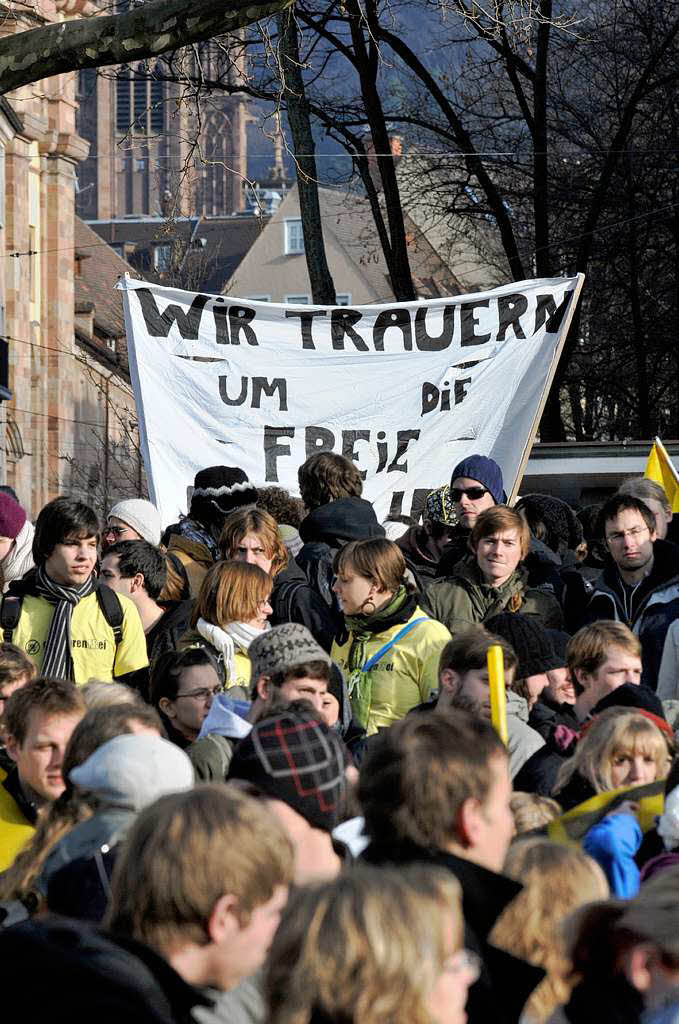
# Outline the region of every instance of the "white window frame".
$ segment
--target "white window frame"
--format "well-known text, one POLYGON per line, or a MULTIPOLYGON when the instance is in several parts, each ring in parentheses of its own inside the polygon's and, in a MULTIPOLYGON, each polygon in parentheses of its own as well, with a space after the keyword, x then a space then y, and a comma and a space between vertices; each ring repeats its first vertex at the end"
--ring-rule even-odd
POLYGON ((248 295, 244 297, 247 301, 260 302, 271 302, 271 295, 248 295))
POLYGON ((339 306, 352 306, 352 298, 351 293, 336 293, 336 304, 339 306))
POLYGON ((161 273, 169 271, 172 265, 172 247, 171 243, 163 243, 153 245, 153 263, 154 269, 161 273), (162 259, 160 256, 161 252, 164 254, 162 259))
POLYGON ((310 299, 309 295, 285 295, 284 300, 285 304, 307 305, 310 303, 310 299))
POLYGON ((302 224, 301 218, 292 218, 284 220, 285 238, 285 248, 284 250, 286 255, 295 255, 304 253, 304 242, 302 224))

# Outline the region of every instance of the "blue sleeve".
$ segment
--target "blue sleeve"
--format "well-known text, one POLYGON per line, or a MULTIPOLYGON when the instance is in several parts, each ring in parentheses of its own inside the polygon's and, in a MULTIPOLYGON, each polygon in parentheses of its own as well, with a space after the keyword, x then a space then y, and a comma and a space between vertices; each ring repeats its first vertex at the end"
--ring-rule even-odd
POLYGON ((585 836, 582 844, 585 852, 598 862, 604 871, 611 887, 614 896, 621 899, 630 899, 638 894, 640 886, 640 873, 634 859, 642 840, 642 831, 635 816, 628 813, 620 813, 608 816, 591 828, 585 836))

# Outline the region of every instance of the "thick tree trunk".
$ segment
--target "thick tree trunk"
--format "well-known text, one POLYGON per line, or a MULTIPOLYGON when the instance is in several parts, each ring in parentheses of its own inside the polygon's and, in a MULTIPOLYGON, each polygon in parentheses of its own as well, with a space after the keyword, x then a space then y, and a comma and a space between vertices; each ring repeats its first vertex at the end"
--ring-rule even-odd
POLYGON ((120 15, 79 19, 51 24, 0 38, 0 95, 37 80, 80 69, 129 63, 139 59, 151 57, 242 28, 286 8, 292 0, 155 0, 151 0, 120 15))
POLYGON ((300 62, 298 33, 293 9, 289 9, 278 16, 279 48, 283 89, 298 170, 297 179, 307 267, 311 286, 313 302, 320 305, 336 305, 336 295, 334 283, 327 261, 322 228, 322 221, 319 201, 314 141, 300 62))

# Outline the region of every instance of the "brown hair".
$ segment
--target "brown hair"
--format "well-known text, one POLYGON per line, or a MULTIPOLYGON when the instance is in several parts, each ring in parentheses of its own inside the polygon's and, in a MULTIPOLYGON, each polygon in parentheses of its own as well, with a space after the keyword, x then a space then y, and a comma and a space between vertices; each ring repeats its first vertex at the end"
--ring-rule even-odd
POLYGON ((515 669, 518 663, 517 657, 512 647, 503 638, 492 634, 479 624, 467 628, 448 642, 442 651, 439 663, 439 674, 444 670, 452 670, 462 675, 472 670, 481 670, 487 667, 487 656, 490 646, 500 646, 503 652, 504 668, 509 669, 515 669))
POLYGON ((0 689, 6 684, 16 682, 25 675, 30 682, 36 675, 36 669, 32 660, 18 647, 11 643, 0 643, 0 689))
POLYGON ((307 509, 311 510, 337 499, 349 497, 360 497, 362 492, 362 480, 361 473, 353 462, 344 456, 330 452, 321 452, 310 456, 298 469, 298 480, 302 499, 307 509))
POLYGON ((272 559, 270 574, 273 579, 288 563, 288 552, 279 535, 275 519, 267 511, 256 508, 244 508, 234 511, 226 519, 218 542, 223 559, 233 559, 238 544, 250 533, 255 534, 262 543, 268 558, 272 559))
POLYGON ((268 598, 271 592, 272 582, 271 577, 258 566, 240 561, 217 562, 210 568, 204 578, 191 616, 191 627, 195 628, 199 618, 223 628, 227 624, 238 621, 249 621, 257 615, 258 606, 268 598))
POLYGON ((457 709, 452 711, 408 715, 380 734, 368 747, 360 770, 358 796, 365 817, 365 832, 373 839, 390 845, 407 839, 427 848, 442 848, 455 838, 459 811, 466 800, 473 798, 485 804, 493 782, 491 763, 493 758, 507 756, 506 749, 489 722, 457 709))
POLYGON ((460 948, 462 940, 461 892, 457 879, 443 869, 410 865, 401 869, 358 866, 330 883, 296 889, 272 943, 264 982, 269 1024, 308 1024, 312 1020, 355 1022, 359 1024, 432 1024, 427 1001, 448 957, 460 948))
POLYGON ((306 514, 303 502, 298 498, 293 497, 285 488, 274 486, 258 488, 257 507, 261 510, 266 511, 280 524, 289 525, 297 529, 306 514))
POLYGON ((641 657, 641 644, 638 637, 623 623, 614 621, 602 620, 583 627, 569 640, 566 649, 566 665, 573 680, 575 681, 575 670, 578 669, 589 674, 595 674, 607 658, 610 647, 620 648, 630 654, 641 657))
POLYGON ((293 874, 293 850, 287 835, 266 806, 225 785, 206 784, 185 792, 164 796, 140 813, 128 835, 114 869, 111 901, 105 925, 113 931, 146 943, 165 956, 179 945, 188 942, 204 945, 208 943, 207 922, 218 898, 228 893, 236 898, 239 917, 245 927, 252 910, 270 900, 277 886, 290 884, 293 874))
POLYGON ((41 677, 30 682, 13 693, 7 701, 2 719, 4 728, 8 736, 12 737, 20 747, 23 743, 27 735, 30 714, 34 711, 49 715, 66 715, 85 714, 86 708, 82 695, 73 683, 61 680, 41 677))
POLYGON ((478 517, 471 533, 470 540, 470 546, 475 553, 479 543, 482 539, 492 536, 501 531, 513 530, 517 531, 521 549, 521 557, 525 559, 530 547, 530 530, 524 518, 514 509, 501 505, 497 505, 483 511, 478 517))
POLYGON ((374 538, 350 542, 339 551, 334 560, 334 569, 336 574, 342 573, 347 569, 353 569, 355 573, 378 584, 380 589, 392 593, 396 592, 405 582, 406 563, 400 548, 393 542, 384 538, 374 538))

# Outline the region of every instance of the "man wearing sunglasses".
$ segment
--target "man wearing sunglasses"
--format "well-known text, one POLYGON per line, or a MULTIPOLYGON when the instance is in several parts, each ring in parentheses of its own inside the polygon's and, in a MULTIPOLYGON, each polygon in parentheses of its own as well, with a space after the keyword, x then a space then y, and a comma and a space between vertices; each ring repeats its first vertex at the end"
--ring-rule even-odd
POLYGON ((469 554, 468 544, 471 531, 479 515, 484 511, 496 505, 505 504, 507 499, 503 486, 502 470, 494 460, 482 455, 474 454, 466 458, 456 465, 452 472, 449 493, 449 497, 453 512, 457 519, 457 525, 439 562, 436 576, 448 576, 457 563, 469 554))

